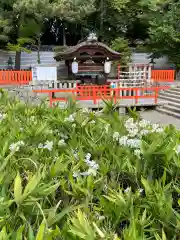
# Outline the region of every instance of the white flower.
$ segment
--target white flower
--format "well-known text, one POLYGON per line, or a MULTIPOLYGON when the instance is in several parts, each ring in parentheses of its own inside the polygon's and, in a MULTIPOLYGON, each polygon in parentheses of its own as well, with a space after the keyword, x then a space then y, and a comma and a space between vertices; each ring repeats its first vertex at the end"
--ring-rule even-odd
POLYGON ((94 111, 94 115, 97 116, 101 116, 102 115, 102 111, 94 111))
POLYGON ((127 132, 128 130, 128 135, 132 137, 135 137, 139 131, 137 123, 134 123, 134 122, 133 118, 129 118, 129 119, 125 121, 125 125, 127 132))
POLYGON ((6 118, 7 114, 2 114, 4 113, 1 114, 0 112, 0 120, 2 120, 6 118))
POLYGON ((145 128, 150 125, 150 121, 146 120, 142 119, 144 120, 142 120, 139 122, 139 126, 142 128, 145 128))
POLYGON ((58 158, 58 156, 55 156, 53 162, 56 162, 58 158))
POLYGON ((70 115, 70 116, 65 118, 64 121, 67 122, 74 122, 75 121, 74 116, 74 114, 70 115))
POLYGON ((146 129, 142 129, 144 130, 141 130, 140 135, 142 136, 146 135, 150 133, 150 131, 146 129))
POLYGON ((72 148, 72 151, 75 159, 78 160, 79 158, 78 153, 78 149, 73 150, 72 148))
POLYGON ((140 157, 141 153, 142 152, 138 149, 134 150, 134 155, 138 157, 140 157))
POLYGON ((90 160, 92 155, 90 154, 92 153, 87 153, 85 156, 85 161, 89 161, 90 160))
POLYGON ((139 130, 138 129, 135 124, 134 128, 128 129, 127 129, 129 133, 128 136, 133 137, 135 137, 138 133, 139 130))
POLYGON ((25 146, 24 141, 19 141, 16 143, 20 146, 24 146, 24 144, 25 146))
POLYGON ((11 151, 19 151, 19 147, 20 148, 16 143, 12 143, 9 148, 11 151))
POLYGON ((129 118, 125 121, 125 125, 131 124, 134 123, 134 119, 133 118, 129 118))
POLYGON ((80 176, 80 173, 78 172, 74 172, 73 175, 74 178, 76 178, 80 176))
POLYGON ((31 116, 30 119, 30 121, 35 121, 35 116, 31 116))
POLYGON ((80 173, 81 176, 89 176, 90 175, 88 171, 80 173))
POLYGON ((52 151, 53 145, 53 141, 46 141, 44 146, 42 147, 45 149, 49 149, 47 150, 52 151))
POLYGON ((88 108, 84 108, 80 111, 82 111, 82 113, 89 113, 89 109, 88 108))
POLYGON ((68 136, 62 133, 59 133, 59 136, 63 139, 67 140, 68 138, 68 136))
POLYGON ((141 195, 144 191, 144 189, 140 189, 138 190, 141 195))
POLYGON ((158 124, 152 124, 152 129, 155 130, 159 128, 161 126, 158 124))
POLYGON ((108 188, 109 187, 105 184, 103 188, 103 191, 107 192, 108 188))
POLYGON ((15 143, 12 143, 9 148, 11 151, 19 151, 20 147, 25 145, 23 141, 19 141, 15 143))
POLYGON ((93 119, 90 123, 91 124, 95 124, 96 123, 93 119))
POLYGON ((50 128, 47 132, 47 133, 52 134, 53 134, 53 130, 51 129, 50 128))
POLYGON ((38 148, 42 149, 44 147, 42 143, 41 142, 38 146, 38 148))
POLYGON ((94 176, 98 175, 97 174, 97 173, 96 169, 92 168, 89 168, 88 170, 88 174, 94 176))
POLYGON ((113 140, 118 141, 120 136, 121 135, 117 132, 114 132, 113 136, 113 140))
POLYGON ((89 167, 95 169, 95 170, 99 169, 99 165, 93 160, 91 161, 85 160, 85 161, 89 167))
POLYGON ((105 218, 105 216, 100 216, 98 217, 99 221, 103 221, 105 218))
POLYGON ((141 140, 137 139, 128 139, 127 142, 127 146, 129 146, 131 148, 140 148, 141 140))
POLYGON ((176 151, 177 155, 178 154, 180 153, 180 145, 178 145, 176 151))
POLYGON ((126 193, 130 192, 132 190, 130 189, 132 188, 128 187, 123 191, 126 193))
POLYGON ((126 136, 124 136, 119 139, 119 144, 124 146, 128 145, 127 144, 128 137, 126 136))
POLYGON ((59 146, 65 146, 66 144, 64 139, 60 139, 62 140, 59 140, 58 145, 59 146))
POLYGON ((108 133, 110 125, 111 124, 106 124, 104 128, 105 128, 105 132, 108 133))
POLYGON ((151 131, 153 132, 160 133, 164 132, 164 129, 162 128, 158 128, 154 130, 151 131))

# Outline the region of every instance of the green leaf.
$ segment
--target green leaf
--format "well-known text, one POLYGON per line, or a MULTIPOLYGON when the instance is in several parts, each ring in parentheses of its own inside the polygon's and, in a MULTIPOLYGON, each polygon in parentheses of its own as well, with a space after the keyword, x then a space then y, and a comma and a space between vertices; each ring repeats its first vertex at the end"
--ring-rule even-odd
POLYGON ((6 227, 3 227, 3 228, 0 233, 0 240, 8 240, 9 239, 6 231, 6 227))
POLYGON ((28 240, 35 240, 35 237, 32 229, 30 225, 29 224, 28 236, 28 240))
POLYGON ((41 175, 39 172, 35 174, 29 181, 25 188, 23 195, 24 199, 26 197, 33 192, 36 187, 39 183, 41 179, 41 175))
POLYGON ((20 204, 22 200, 22 183, 21 178, 19 172, 18 172, 14 182, 14 197, 17 204, 20 204))
POLYGON ((44 221, 43 221, 40 226, 38 230, 37 237, 36 235, 36 240, 44 240, 45 226, 46 228, 45 223, 44 221))
POLYGON ((163 229, 162 230, 162 240, 167 240, 166 235, 163 229))
POLYGON ((64 216, 77 209, 78 208, 80 207, 69 206, 65 208, 59 213, 54 216, 51 217, 53 218, 48 219, 50 220, 46 222, 48 222, 48 226, 51 226, 60 221, 64 216))
POLYGON ((152 192, 151 186, 150 185, 148 181, 149 180, 147 180, 143 178, 141 178, 141 181, 144 186, 145 190, 147 194, 152 192))
POLYGON ((23 235, 24 225, 20 227, 17 231, 16 236, 16 240, 23 240, 23 235))
POLYGON ((50 188, 46 188, 41 191, 41 188, 38 192, 39 194, 45 196, 47 196, 52 193, 56 191, 55 190, 59 187, 60 184, 58 183, 54 185, 49 187, 50 188))

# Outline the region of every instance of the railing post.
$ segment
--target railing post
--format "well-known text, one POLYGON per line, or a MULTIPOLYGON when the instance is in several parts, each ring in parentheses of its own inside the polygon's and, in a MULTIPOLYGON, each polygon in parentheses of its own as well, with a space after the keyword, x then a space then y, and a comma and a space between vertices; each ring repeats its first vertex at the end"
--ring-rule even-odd
POLYGON ((116 87, 114 90, 114 103, 116 104, 117 103, 118 89, 116 87))
POLYGON ((138 90, 139 89, 135 88, 135 104, 138 104, 138 90))
POLYGON ((117 75, 118 81, 120 78, 120 65, 118 64, 117 75))
POLYGON ((49 92, 49 97, 50 107, 52 107, 52 101, 53 103, 52 98, 52 92, 49 92))
POLYGON ((93 87, 93 100, 94 104, 97 104, 96 93, 96 89, 97 88, 93 87))
POLYGON ((157 86, 155 89, 155 100, 154 98, 155 102, 153 103, 157 104, 158 96, 158 92, 159 88, 157 86))

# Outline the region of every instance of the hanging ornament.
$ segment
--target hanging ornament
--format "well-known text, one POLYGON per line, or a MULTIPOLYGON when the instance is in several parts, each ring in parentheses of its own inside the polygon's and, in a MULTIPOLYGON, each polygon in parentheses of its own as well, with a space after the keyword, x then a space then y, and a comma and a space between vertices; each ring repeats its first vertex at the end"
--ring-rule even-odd
POLYGON ((107 58, 104 64, 104 71, 107 75, 108 74, 111 72, 111 61, 110 63, 109 58, 107 58))
POLYGON ((73 74, 77 74, 78 72, 78 61, 77 63, 76 58, 74 58, 74 61, 72 63, 72 72, 73 74))

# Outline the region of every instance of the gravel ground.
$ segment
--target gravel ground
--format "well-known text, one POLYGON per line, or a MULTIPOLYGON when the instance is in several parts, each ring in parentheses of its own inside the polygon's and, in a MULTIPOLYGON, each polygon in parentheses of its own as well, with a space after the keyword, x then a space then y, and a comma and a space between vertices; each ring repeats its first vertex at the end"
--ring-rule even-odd
POLYGON ((180 129, 180 120, 174 117, 160 113, 154 110, 148 110, 150 111, 146 110, 148 111, 144 111, 140 113, 141 117, 146 120, 150 120, 153 123, 157 123, 165 125, 173 124, 177 129, 180 129))

